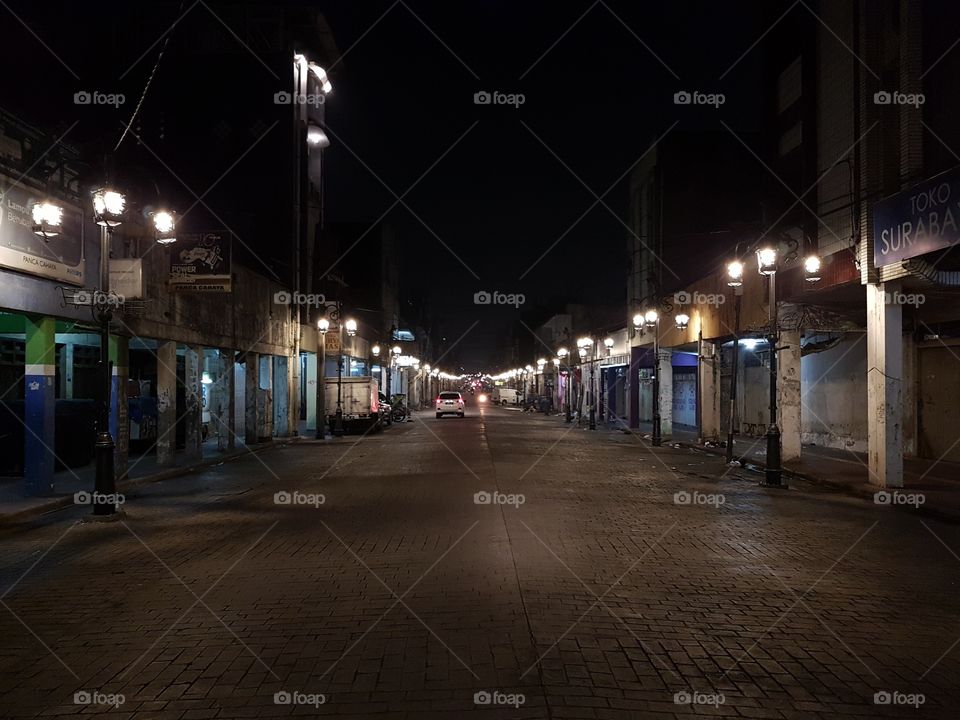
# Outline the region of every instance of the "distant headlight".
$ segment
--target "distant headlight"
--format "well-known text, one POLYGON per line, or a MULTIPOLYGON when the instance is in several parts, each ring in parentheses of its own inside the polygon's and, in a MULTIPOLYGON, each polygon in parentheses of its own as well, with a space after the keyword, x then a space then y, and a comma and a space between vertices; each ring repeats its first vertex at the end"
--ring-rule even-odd
POLYGON ((478 401, 482 403, 487 401, 487 396, 484 394, 480 394, 478 398, 478 401))

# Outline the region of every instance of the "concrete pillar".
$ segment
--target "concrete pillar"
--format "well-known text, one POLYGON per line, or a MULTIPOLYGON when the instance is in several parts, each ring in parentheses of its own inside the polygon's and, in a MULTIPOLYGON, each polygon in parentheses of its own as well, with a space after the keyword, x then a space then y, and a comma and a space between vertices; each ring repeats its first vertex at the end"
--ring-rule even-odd
POLYGON ((129 426, 127 388, 127 383, 129 376, 129 338, 123 336, 111 335, 109 339, 109 354, 112 367, 112 377, 109 428, 115 443, 114 457, 115 477, 118 481, 127 477, 129 450, 129 426))
POLYGON ((260 384, 260 357, 258 353, 248 352, 245 355, 245 442, 248 446, 258 443, 257 427, 258 423, 258 399, 260 384))
POLYGON ((233 350, 221 349, 219 353, 220 357, 220 369, 221 377, 219 382, 222 389, 221 395, 223 406, 220 418, 221 425, 218 446, 219 451, 235 449, 235 438, 236 434, 235 421, 235 366, 233 350))
POLYGON ((278 437, 286 437, 290 436, 289 429, 290 407, 289 357, 276 355, 273 359, 273 397, 274 419, 274 435, 278 437))
POLYGON ((777 386, 779 422, 782 439, 782 462, 798 459, 801 453, 801 333, 797 331, 783 331, 780 338, 780 350, 778 354, 778 375, 777 386))
POLYGON ((672 350, 661 348, 657 360, 657 371, 659 378, 659 405, 661 421, 661 435, 665 437, 672 435, 673 409, 673 387, 672 350))
POLYGON ((316 422, 317 405, 316 396, 318 378, 317 374, 318 368, 318 356, 314 353, 307 355, 306 364, 306 427, 307 431, 315 432, 317 427, 316 422))
POLYGON ((73 399, 74 377, 74 368, 75 346, 72 342, 66 342, 61 348, 59 355, 59 359, 61 383, 61 397, 65 399, 73 399))
POLYGON ((902 378, 903 396, 903 419, 902 423, 903 445, 903 453, 908 456, 916 456, 917 452, 918 418, 918 351, 916 341, 912 335, 907 334, 903 336, 903 374, 902 378))
POLYGON ((195 460, 202 457, 201 418, 202 407, 201 396, 201 367, 202 349, 198 346, 187 346, 184 353, 184 395, 185 403, 183 420, 185 444, 184 451, 188 459, 195 460))
POLYGON ((887 301, 887 294, 900 291, 900 283, 866 284, 867 302, 867 346, 868 457, 870 473, 870 482, 881 487, 903 487, 902 425, 903 409, 903 391, 902 384, 903 370, 902 305, 887 301))
POLYGON ((172 463, 176 442, 176 406, 177 366, 176 343, 172 341, 160 341, 157 348, 157 407, 158 411, 156 448, 157 464, 163 466, 172 463))
POLYGON ((720 345, 709 342, 702 342, 701 355, 698 361, 698 372, 699 396, 697 400, 700 411, 700 441, 718 441, 721 433, 721 385, 719 380, 720 366, 720 345))
POLYGON ((24 376, 25 387, 24 404, 24 464, 25 494, 32 496, 48 496, 54 493, 53 477, 55 456, 55 376, 56 366, 55 319, 48 317, 26 316, 25 321, 26 350, 24 376))

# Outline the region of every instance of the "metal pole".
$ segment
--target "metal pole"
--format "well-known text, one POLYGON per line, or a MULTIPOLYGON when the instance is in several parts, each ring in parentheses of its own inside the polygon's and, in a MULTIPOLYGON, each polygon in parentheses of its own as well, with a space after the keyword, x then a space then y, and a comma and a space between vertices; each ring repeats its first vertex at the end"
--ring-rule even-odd
POLYGON ((116 511, 116 504, 110 496, 116 496, 114 454, 115 444, 109 428, 112 376, 112 366, 109 360, 109 330, 111 315, 107 298, 110 288, 109 268, 110 248, 110 232, 108 227, 102 226, 100 232, 100 296, 94 295, 94 306, 97 310, 100 327, 100 348, 101 398, 97 438, 95 444, 95 491, 92 514, 100 516, 113 515, 116 511))
POLYGON ((326 435, 325 387, 325 333, 318 332, 319 339, 318 346, 317 382, 316 395, 316 439, 325 439, 326 435))
POLYGON ((769 313, 770 333, 768 342, 770 355, 769 369, 770 411, 770 423, 767 434, 767 459, 765 475, 765 481, 767 485, 777 487, 782 486, 781 449, 781 433, 777 423, 777 327, 777 310, 775 273, 770 273, 769 278, 769 313))
POLYGON ((592 360, 590 364, 590 382, 589 405, 589 430, 596 430, 596 418, 595 403, 596 399, 595 388, 595 362, 592 360))
POLYGON ((571 394, 572 380, 572 366, 568 365, 567 368, 567 379, 564 393, 565 395, 565 422, 569 424, 572 422, 571 409, 572 398, 571 394))
POLYGON ((653 447, 662 447, 661 429, 660 400, 659 394, 660 388, 659 372, 660 368, 659 343, 659 328, 660 320, 658 316, 654 326, 654 366, 653 389, 653 416, 652 443, 653 447))
POLYGON ((339 338, 338 361, 337 400, 337 405, 335 413, 335 421, 333 435, 341 438, 344 434, 342 403, 342 387, 343 353, 342 341, 343 333, 343 322, 342 313, 338 311, 338 332, 339 338))
POLYGON ((730 389, 729 417, 726 452, 726 460, 729 464, 734 458, 734 441, 737 406, 738 373, 739 357, 739 326, 742 294, 742 290, 738 286, 735 290, 735 315, 732 365, 733 365, 730 389))

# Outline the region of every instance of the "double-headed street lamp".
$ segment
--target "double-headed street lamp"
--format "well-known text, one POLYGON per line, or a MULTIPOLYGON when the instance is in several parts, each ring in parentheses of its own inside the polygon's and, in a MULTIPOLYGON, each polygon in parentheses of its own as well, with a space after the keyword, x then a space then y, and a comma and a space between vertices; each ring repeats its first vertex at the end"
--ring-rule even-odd
POLYGON ((734 459, 734 440, 737 410, 737 402, 739 363, 739 329, 742 297, 743 293, 742 287, 744 266, 738 259, 727 264, 727 284, 734 290, 734 301, 735 314, 733 331, 734 337, 732 356, 732 372, 730 390, 730 399, 726 453, 726 460, 729 464, 734 459))
POLYGON ((336 408, 333 435, 337 437, 342 437, 344 433, 342 402, 342 380, 344 359, 343 348, 343 334, 344 328, 350 338, 355 336, 358 328, 357 321, 353 319, 347 319, 344 323, 338 319, 339 344, 338 355, 337 407, 336 408))
MULTIPOLYGON (((594 387, 595 379, 595 358, 590 360, 590 385, 588 399, 588 406, 589 430, 596 430, 595 391, 594 387)), ((593 347, 594 343, 593 337, 583 336, 577 342, 582 363, 590 351, 593 347)))
POLYGON ((659 448, 662 444, 659 387, 659 326, 660 318, 657 310, 651 308, 642 314, 638 313, 633 317, 634 328, 638 331, 642 329, 652 330, 654 335, 654 352, 652 386, 652 407, 653 411, 652 424, 652 445, 659 448))
MULTIPOLYGON (((571 366, 567 363, 567 377, 564 392, 565 397, 563 398, 565 409, 565 422, 569 424, 572 420, 571 411, 571 366)), ((569 355, 569 352, 566 347, 560 347, 557 351, 557 357, 559 361, 558 366, 562 375, 563 363, 569 355)))
POLYGON ((316 439, 324 440, 326 436, 325 384, 326 340, 326 335, 329 330, 330 322, 326 317, 321 317, 318 321, 318 329, 319 333, 316 399, 316 439))

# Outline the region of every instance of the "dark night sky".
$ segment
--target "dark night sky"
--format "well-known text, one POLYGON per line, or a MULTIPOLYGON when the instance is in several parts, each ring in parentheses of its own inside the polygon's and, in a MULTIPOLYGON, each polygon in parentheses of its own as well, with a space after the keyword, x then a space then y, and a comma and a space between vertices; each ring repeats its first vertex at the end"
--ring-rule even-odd
MULTIPOLYGON (((386 218, 399 229, 406 279, 431 299, 431 315, 451 338, 480 321, 462 342, 461 362, 502 362, 520 313, 472 305, 473 294, 481 289, 524 293, 528 315, 562 301, 624 303, 627 229, 616 218, 626 219, 626 182, 614 186, 603 200, 614 213, 597 204, 571 231, 574 222, 615 182, 678 119, 674 133, 707 132, 724 141, 720 118, 744 134, 756 131, 766 99, 754 93, 763 72, 762 44, 749 53, 722 83, 716 78, 737 60, 790 4, 786 2, 649 2, 569 3, 508 1, 464 2, 343 0, 319 4, 345 57, 331 72, 335 93, 326 106, 333 145, 327 154, 327 205, 330 221, 373 221, 387 209, 401 195, 466 132, 465 136, 417 185, 386 218), (677 108, 671 98, 678 89, 723 91, 729 100, 721 110, 677 108), (523 107, 474 105, 472 96, 480 90, 525 94, 523 107)), ((120 88, 136 98, 156 57, 156 48, 121 82, 115 77, 176 18, 179 2, 126 3, 122 23, 99 23, 94 11, 110 3, 9 3, 13 12, 0 8, 3 21, 4 106, 49 129, 68 126, 74 113, 83 120, 70 136, 80 142, 117 134, 118 117, 126 117, 133 101, 119 115, 83 114, 63 99, 78 87, 120 88), (65 64, 84 79, 73 79, 65 64)), ((176 59, 164 63, 144 110, 145 133, 162 113, 206 115, 189 97, 167 97, 184 78, 163 77, 177 66, 176 59)), ((208 121, 230 120, 241 105, 271 104, 265 92, 237 96, 237 83, 228 92, 217 83, 203 89, 221 105, 208 121)), ((205 168, 205 154, 194 154, 177 168, 201 189, 216 179, 231 162, 228 157, 205 168)), ((173 56, 204 26, 220 23, 202 6, 196 6, 174 31, 173 56)), ((236 43, 236 77, 252 86, 270 79, 260 61, 236 43)), ((253 153, 231 173, 252 173, 270 160, 253 153)), ((744 150, 743 163, 755 163, 744 150)), ((693 270, 697 261, 681 258, 693 270)))

